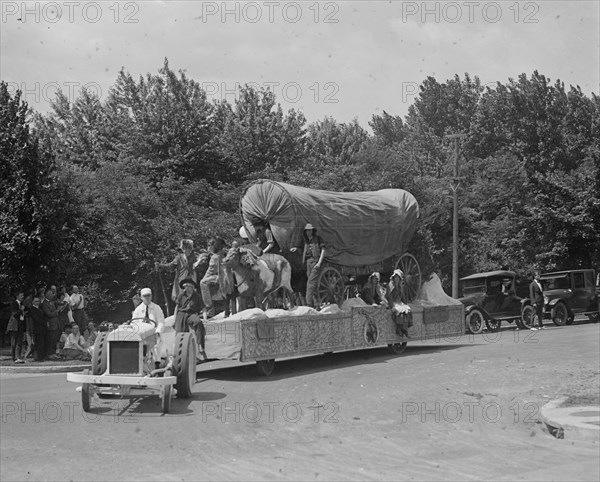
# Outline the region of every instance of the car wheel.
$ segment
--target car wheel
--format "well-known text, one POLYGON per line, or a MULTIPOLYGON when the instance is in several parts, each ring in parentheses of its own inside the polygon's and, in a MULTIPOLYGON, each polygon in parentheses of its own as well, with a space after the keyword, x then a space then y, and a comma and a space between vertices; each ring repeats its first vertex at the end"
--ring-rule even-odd
POLYGON ((486 326, 489 331, 492 332, 496 332, 500 331, 502 320, 490 319, 485 321, 486 326))
POLYGON ((537 316, 534 307, 531 305, 526 305, 522 310, 520 327, 524 329, 529 329, 534 328, 537 316))
POLYGON ((467 330, 472 334, 477 334, 481 333, 485 325, 485 319, 481 310, 475 308, 468 314, 466 318, 467 330))
POLYGON ((559 301, 553 308, 551 314, 553 323, 557 326, 563 326, 568 323, 569 316, 567 308, 565 304, 559 301))

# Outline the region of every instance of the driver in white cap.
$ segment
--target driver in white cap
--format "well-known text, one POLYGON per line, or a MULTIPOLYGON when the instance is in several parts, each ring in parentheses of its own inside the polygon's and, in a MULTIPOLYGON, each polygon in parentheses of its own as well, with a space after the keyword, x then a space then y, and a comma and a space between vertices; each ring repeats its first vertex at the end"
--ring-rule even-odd
POLYGON ((132 315, 132 318, 148 318, 156 323, 158 331, 161 332, 160 328, 164 326, 164 314, 160 306, 152 302, 152 292, 150 288, 143 288, 140 293, 143 302, 137 306, 132 315))

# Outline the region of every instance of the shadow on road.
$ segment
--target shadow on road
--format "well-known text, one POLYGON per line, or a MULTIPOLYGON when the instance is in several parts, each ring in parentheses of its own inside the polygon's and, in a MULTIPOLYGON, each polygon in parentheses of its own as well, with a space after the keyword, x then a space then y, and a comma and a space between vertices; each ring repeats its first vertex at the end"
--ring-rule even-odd
MULTIPOLYGON (((102 398, 94 397, 91 408, 87 417, 91 420, 103 418, 107 419, 114 418, 119 418, 126 422, 136 423, 138 417, 148 417, 163 416, 160 398, 155 394, 149 392, 147 396, 136 395, 123 397, 103 396, 102 398)), ((227 395, 221 392, 205 392, 193 393, 190 398, 177 398, 175 395, 172 399, 170 412, 165 415, 188 415, 196 413, 189 406, 194 402, 206 402, 219 400, 225 398, 227 395)))
POLYGON ((209 379, 229 381, 251 381, 270 382, 292 377, 306 375, 331 370, 361 365, 384 363, 391 359, 437 353, 472 345, 464 344, 454 344, 450 345, 422 346, 408 346, 402 354, 391 354, 386 347, 340 352, 289 359, 276 360, 274 371, 271 375, 266 377, 258 374, 255 364, 244 365, 239 367, 219 368, 199 372, 197 376, 199 383, 203 379, 209 379))

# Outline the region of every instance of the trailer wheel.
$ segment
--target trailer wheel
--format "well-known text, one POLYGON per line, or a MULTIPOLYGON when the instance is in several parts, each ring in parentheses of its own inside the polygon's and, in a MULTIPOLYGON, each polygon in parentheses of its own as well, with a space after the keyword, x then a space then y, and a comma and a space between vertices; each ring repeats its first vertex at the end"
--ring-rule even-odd
POLYGON ((568 311, 565 304, 559 301, 552 309, 551 315, 553 323, 557 326, 564 326, 568 321, 569 316, 568 311))
POLYGON ((275 360, 273 359, 270 359, 266 360, 260 360, 256 362, 256 367, 259 374, 265 376, 270 376, 272 373, 274 369, 275 364, 275 360))
POLYGON ((396 269, 400 269, 404 273, 405 277, 403 297, 407 303, 413 301, 419 296, 421 288, 421 272, 419 264, 414 256, 409 253, 404 253, 399 259, 396 264, 396 269))
MULTIPOLYGON (((172 385, 163 385, 161 392, 161 408, 163 414, 169 413, 171 409, 172 393, 172 385)), ((165 377, 173 376, 170 370, 167 370, 164 374, 165 377)))
POLYGON ((344 294, 344 280, 340 272, 335 268, 331 266, 325 266, 319 276, 317 283, 317 294, 319 305, 326 303, 335 303, 339 305, 342 303, 344 294))
POLYGON ((92 364, 91 366, 93 375, 101 375, 105 373, 107 369, 107 341, 106 341, 108 334, 107 332, 101 332, 97 337, 95 341, 92 356, 92 364))
MULTIPOLYGON (((85 412, 89 412, 91 408, 91 402, 92 396, 91 391, 91 387, 89 383, 83 383, 81 392, 82 396, 82 407, 85 412)), ((87 369, 83 371, 83 375, 89 375, 91 370, 87 369)))
POLYGON ((403 343, 388 344, 388 349, 391 353, 396 354, 400 354, 404 352, 406 348, 407 344, 407 342, 401 342, 403 343))
POLYGON ((178 398, 190 398, 192 394, 192 388, 196 380, 196 344, 192 333, 188 332, 177 333, 175 341, 173 360, 173 368, 174 374, 177 378, 177 382, 175 386, 178 398))

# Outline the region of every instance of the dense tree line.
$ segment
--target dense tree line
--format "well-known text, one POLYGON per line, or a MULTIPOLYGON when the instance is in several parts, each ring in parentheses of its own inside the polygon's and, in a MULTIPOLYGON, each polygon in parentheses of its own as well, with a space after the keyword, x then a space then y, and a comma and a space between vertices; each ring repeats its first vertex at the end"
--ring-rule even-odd
POLYGON ((308 124, 302 113, 292 109, 284 113, 272 92, 244 86, 235 102, 210 101, 197 82, 171 69, 166 60, 159 72, 135 79, 123 69, 103 101, 85 90, 72 102, 59 93, 48 115, 30 112, 18 93, 11 97, 5 83, 0 84, 0 237, 0 283, 4 288, 25 285, 42 280, 71 281, 84 285, 98 303, 131 296, 133 288, 154 280, 153 261, 170 259, 179 238, 189 237, 202 247, 213 234, 232 240, 239 226, 238 202, 245 185, 256 178, 269 178, 314 188, 342 191, 374 190, 391 187, 407 189, 417 197, 421 208, 420 225, 412 247, 426 271, 437 270, 449 288, 452 245, 452 194, 450 188, 454 159, 450 134, 464 134, 460 159, 460 274, 506 267, 525 275, 535 268, 546 270, 578 267, 600 267, 600 98, 586 96, 579 87, 566 87, 536 72, 486 88, 467 74, 441 83, 428 76, 405 119, 384 112, 371 118, 372 135, 355 121, 343 124, 330 117, 308 124))

